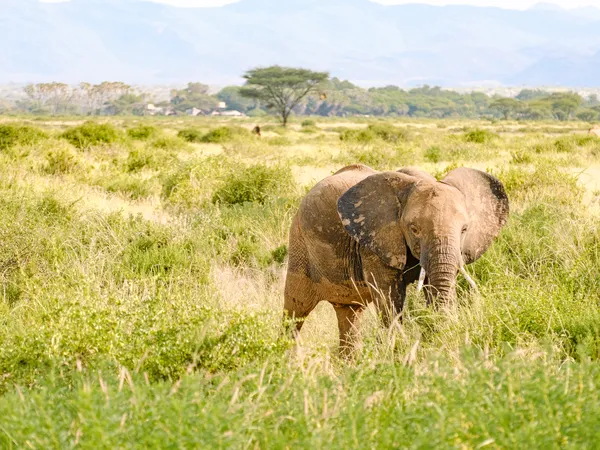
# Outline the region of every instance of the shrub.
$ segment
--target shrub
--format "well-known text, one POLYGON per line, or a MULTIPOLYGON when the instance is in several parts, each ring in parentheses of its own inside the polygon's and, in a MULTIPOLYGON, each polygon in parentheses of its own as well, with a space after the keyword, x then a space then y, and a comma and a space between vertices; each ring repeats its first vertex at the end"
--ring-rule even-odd
POLYGON ((254 202, 262 204, 270 197, 276 197, 283 191, 290 188, 293 184, 291 172, 289 168, 279 167, 270 168, 262 165, 255 165, 244 169, 240 172, 231 174, 224 180, 224 184, 213 194, 213 203, 236 204, 242 204, 248 202, 254 202))
POLYGON ((464 140, 467 142, 482 144, 489 142, 496 137, 499 136, 487 130, 475 129, 464 134, 464 140))
POLYGON ((314 120, 310 119, 306 119, 301 122, 301 127, 305 128, 308 127, 314 127, 316 126, 316 122, 314 120))
POLYGON ((7 124, 0 124, 0 151, 7 150, 16 145, 28 145, 33 144, 48 136, 45 133, 38 129, 33 127, 21 125, 7 124))
POLYGON ((70 129, 64 132, 61 137, 66 140, 79 149, 86 149, 99 144, 109 144, 114 143, 120 140, 121 136, 118 130, 110 124, 101 124, 89 121, 79 126, 70 129))
POLYGON ((282 245, 271 252, 271 255, 274 262, 278 264, 283 265, 288 255, 288 249, 287 245, 282 245))
POLYGON ((368 130, 378 137, 384 141, 392 144, 396 144, 400 142, 408 140, 409 136, 409 132, 405 129, 400 128, 387 124, 373 124, 368 126, 368 130))
POLYGON ((174 161, 176 161, 176 157, 172 154, 166 151, 159 149, 153 149, 143 148, 141 149, 135 149, 130 152, 126 161, 125 166, 126 171, 130 173, 137 172, 145 168, 157 169, 159 170, 167 166, 174 161))
POLYGON ((523 151, 513 151, 512 153, 511 151, 512 160, 511 158, 511 163, 516 164, 529 164, 533 162, 533 158, 532 158, 531 154, 528 153, 523 151))
POLYGON ((237 137, 246 137, 250 134, 246 129, 239 127, 219 127, 210 131, 202 137, 201 142, 208 143, 221 143, 228 142, 232 140, 237 137))
POLYGON ((386 149, 375 147, 376 148, 360 149, 356 149, 350 152, 350 155, 352 159, 351 163, 361 163, 378 169, 383 168, 392 164, 394 157, 388 149, 386 149))
POLYGON ((376 135, 369 129, 348 129, 340 132, 340 140, 344 142, 353 143, 357 143, 365 145, 371 143, 376 139, 376 135))
POLYGON ((113 193, 119 193, 124 194, 132 199, 140 199, 149 196, 151 192, 151 187, 148 181, 130 176, 126 174, 122 174, 111 178, 102 183, 107 191, 113 193))
POLYGON ((424 155, 425 159, 433 163, 437 163, 441 161, 442 159, 442 153, 440 148, 436 146, 434 146, 427 149, 424 155))
POLYGON ((127 130, 128 136, 136 140, 147 140, 154 137, 158 134, 158 130, 154 126, 148 125, 138 125, 134 127, 127 130))
POLYGON ((310 134, 318 133, 321 130, 315 126, 309 126, 307 127, 303 127, 300 131, 301 133, 310 134))
POLYGON ((61 147, 50 151, 45 155, 46 163, 44 170, 46 173, 54 175, 72 173, 80 166, 78 156, 69 148, 61 147))
POLYGON ((200 130, 193 128, 188 128, 182 130, 178 132, 177 136, 182 139, 188 142, 193 143, 197 143, 204 142, 203 140, 204 134, 200 130))
POLYGON ((188 147, 185 141, 177 137, 168 136, 164 136, 156 139, 151 142, 150 146, 156 149, 175 151, 185 149, 188 147))

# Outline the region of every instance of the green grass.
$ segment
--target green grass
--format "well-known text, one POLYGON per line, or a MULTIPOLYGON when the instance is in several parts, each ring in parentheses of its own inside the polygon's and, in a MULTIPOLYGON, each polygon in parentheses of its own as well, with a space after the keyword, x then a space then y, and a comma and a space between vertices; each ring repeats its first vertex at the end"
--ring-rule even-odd
POLYGON ((598 386, 600 382, 600 217, 592 202, 600 188, 594 181, 600 170, 599 140, 578 134, 549 135, 545 124, 520 124, 515 133, 499 128, 505 125, 460 121, 398 121, 319 119, 329 127, 321 129, 309 121, 286 129, 260 124, 266 133, 277 133, 259 140, 246 131, 255 123, 206 118, 147 118, 128 128, 118 121, 77 125, 40 120, 35 129, 21 123, 3 123, 6 146, 0 153, 0 448, 593 448, 600 437, 598 386), (358 345, 351 361, 337 358, 337 332, 332 309, 325 304, 308 319, 297 346, 282 335, 282 298, 289 226, 302 197, 315 182, 344 165, 360 161, 385 171, 415 165, 440 178, 459 165, 486 169, 503 180, 511 201, 511 220, 488 252, 470 270, 482 293, 471 294, 465 281, 459 277, 459 302, 450 312, 434 312, 410 287, 404 324, 389 331, 379 327, 375 312, 369 307, 359 325, 358 345), (190 141, 180 130, 202 130, 190 141))

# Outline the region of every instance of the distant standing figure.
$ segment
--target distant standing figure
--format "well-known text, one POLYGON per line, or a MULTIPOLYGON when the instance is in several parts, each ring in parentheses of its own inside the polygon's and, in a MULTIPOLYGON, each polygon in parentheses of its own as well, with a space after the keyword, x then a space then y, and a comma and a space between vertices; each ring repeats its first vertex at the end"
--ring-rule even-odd
POLYGON ((600 125, 597 125, 590 129, 589 134, 591 135, 600 137, 600 125))
POLYGON ((261 137, 261 131, 260 126, 257 125, 252 131, 252 133, 258 136, 259 137, 261 137))

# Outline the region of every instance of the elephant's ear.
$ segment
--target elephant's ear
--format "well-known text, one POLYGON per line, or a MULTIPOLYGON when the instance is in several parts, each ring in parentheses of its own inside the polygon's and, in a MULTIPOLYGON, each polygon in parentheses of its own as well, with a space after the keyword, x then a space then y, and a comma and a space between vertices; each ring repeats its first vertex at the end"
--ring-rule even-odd
POLYGON ((344 227, 351 237, 364 246, 370 249, 388 265, 398 269, 404 269, 406 262, 406 243, 400 223, 400 217, 402 213, 402 195, 419 181, 410 175, 394 172, 385 172, 371 176, 349 189, 338 201, 338 212, 344 227))
POLYGON ((449 173, 441 182, 455 187, 463 193, 466 199, 467 209, 471 217, 471 223, 465 237, 462 251, 464 262, 469 265, 479 259, 492 243, 508 220, 509 210, 509 201, 503 185, 498 179, 482 171, 466 168, 459 168, 449 173))

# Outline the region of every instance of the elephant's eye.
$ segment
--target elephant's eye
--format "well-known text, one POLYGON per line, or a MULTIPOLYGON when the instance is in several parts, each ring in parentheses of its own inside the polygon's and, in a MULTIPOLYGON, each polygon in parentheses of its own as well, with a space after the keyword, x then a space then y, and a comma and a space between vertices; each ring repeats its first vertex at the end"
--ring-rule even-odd
POLYGON ((462 234, 464 234, 468 231, 468 227, 466 224, 462 229, 462 234))
POLYGON ((419 236, 420 232, 419 228, 415 225, 411 225, 410 228, 411 233, 416 236, 419 236))

